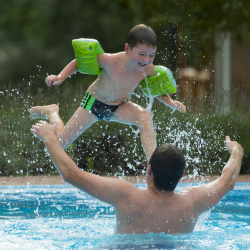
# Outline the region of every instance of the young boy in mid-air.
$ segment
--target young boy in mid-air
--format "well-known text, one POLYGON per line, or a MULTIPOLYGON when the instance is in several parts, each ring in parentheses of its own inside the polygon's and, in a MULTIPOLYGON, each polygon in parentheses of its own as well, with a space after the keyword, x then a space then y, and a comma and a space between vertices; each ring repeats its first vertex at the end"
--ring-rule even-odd
MULTIPOLYGON (((57 129, 57 136, 63 148, 67 148, 74 141, 88 128, 94 123, 99 120, 114 121, 126 124, 135 125, 140 128, 141 140, 148 162, 156 146, 156 137, 150 113, 142 107, 132 102, 127 100, 145 77, 153 76, 157 75, 156 69, 153 63, 155 57, 157 46, 157 38, 155 32, 148 26, 141 24, 131 29, 126 40, 125 47, 125 51, 113 54, 103 53, 96 56, 98 65, 101 70, 100 74, 94 82, 89 86, 80 106, 65 126, 59 115, 59 109, 58 105, 54 104, 46 106, 40 106, 32 107, 30 111, 30 117, 36 119, 36 118, 49 119, 50 123, 56 125, 57 129)), ((77 71, 79 71, 79 61, 81 58, 72 61, 63 69, 59 75, 51 75, 47 77, 45 81, 48 86, 61 84, 65 79, 77 71)), ((175 101, 168 94, 164 94, 156 97, 156 98, 170 107, 178 109, 181 112, 186 112, 186 107, 181 102, 175 101)))

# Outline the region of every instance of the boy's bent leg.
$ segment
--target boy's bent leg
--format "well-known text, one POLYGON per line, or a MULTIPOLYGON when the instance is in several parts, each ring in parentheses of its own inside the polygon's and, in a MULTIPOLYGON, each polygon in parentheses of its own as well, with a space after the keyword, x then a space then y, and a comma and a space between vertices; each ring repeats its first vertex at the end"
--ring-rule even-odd
POLYGON ((49 119, 50 124, 56 124, 57 128, 57 137, 59 140, 62 147, 66 148, 71 145, 73 141, 74 141, 89 127, 99 119, 88 111, 81 107, 80 106, 65 126, 59 115, 59 107, 55 104, 46 106, 40 106, 32 107, 30 111, 30 117, 34 119, 49 119))
POLYGON ((150 114, 147 110, 136 104, 131 102, 127 102, 123 104, 115 111, 113 118, 113 120, 114 120, 121 123, 138 126, 140 129, 141 139, 142 145, 146 154, 147 160, 149 163, 150 158, 156 147, 157 146, 156 141, 156 134, 153 126, 153 122, 150 114))
POLYGON ((81 107, 79 107, 64 127, 64 128, 59 135, 58 133, 58 138, 62 147, 65 148, 69 147, 82 133, 94 123, 99 119, 94 115, 88 111, 81 107))

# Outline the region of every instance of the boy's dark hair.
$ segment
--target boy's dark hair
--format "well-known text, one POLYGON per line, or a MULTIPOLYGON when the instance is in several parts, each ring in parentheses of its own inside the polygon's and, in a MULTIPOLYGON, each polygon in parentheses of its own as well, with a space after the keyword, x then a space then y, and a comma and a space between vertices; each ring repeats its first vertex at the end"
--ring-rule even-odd
POLYGON ((151 166, 153 176, 154 180, 154 184, 156 188, 162 191, 173 191, 181 178, 183 174, 185 166, 185 158, 181 150, 177 147, 171 144, 162 144, 156 148, 150 159, 149 163, 151 166))
POLYGON ((126 43, 128 43, 130 48, 131 49, 139 44, 148 45, 146 46, 152 47, 156 47, 157 45, 157 37, 154 31, 148 26, 143 24, 139 24, 132 28, 129 33, 126 40, 126 43))

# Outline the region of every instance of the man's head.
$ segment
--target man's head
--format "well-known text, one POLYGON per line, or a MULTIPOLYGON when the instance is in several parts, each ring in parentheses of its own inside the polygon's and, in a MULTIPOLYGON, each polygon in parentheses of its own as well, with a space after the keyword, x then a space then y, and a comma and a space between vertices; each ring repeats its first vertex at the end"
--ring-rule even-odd
POLYGON ((156 148, 150 159, 149 164, 151 165, 151 169, 153 177, 155 187, 161 191, 173 191, 183 175, 185 166, 185 158, 181 150, 177 147, 171 144, 162 144, 156 148))
POLYGON ((145 45, 149 47, 154 47, 154 49, 157 45, 157 37, 155 33, 149 26, 142 24, 138 25, 137 25, 131 29, 127 37, 126 42, 129 45, 130 49, 131 49, 137 46, 138 45, 145 45))

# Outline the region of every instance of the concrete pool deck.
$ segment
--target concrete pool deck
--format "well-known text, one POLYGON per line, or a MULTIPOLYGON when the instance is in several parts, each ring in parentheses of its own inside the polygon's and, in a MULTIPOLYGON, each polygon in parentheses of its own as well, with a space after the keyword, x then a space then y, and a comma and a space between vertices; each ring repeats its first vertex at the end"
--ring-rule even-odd
MULTIPOLYGON (((0 177, 0 186, 17 186, 36 185, 60 185, 67 184, 62 178, 61 176, 57 175, 53 176, 35 176, 13 177, 0 177)), ((219 177, 217 176, 200 176, 196 178, 189 178, 188 176, 184 176, 180 182, 181 183, 186 183, 191 182, 189 183, 202 182, 209 182, 219 177)), ((123 178, 133 183, 145 183, 146 181, 146 177, 142 176, 139 177, 135 176, 129 176, 123 178)), ((237 183, 241 183, 250 182, 250 175, 240 175, 238 178, 237 183)))

